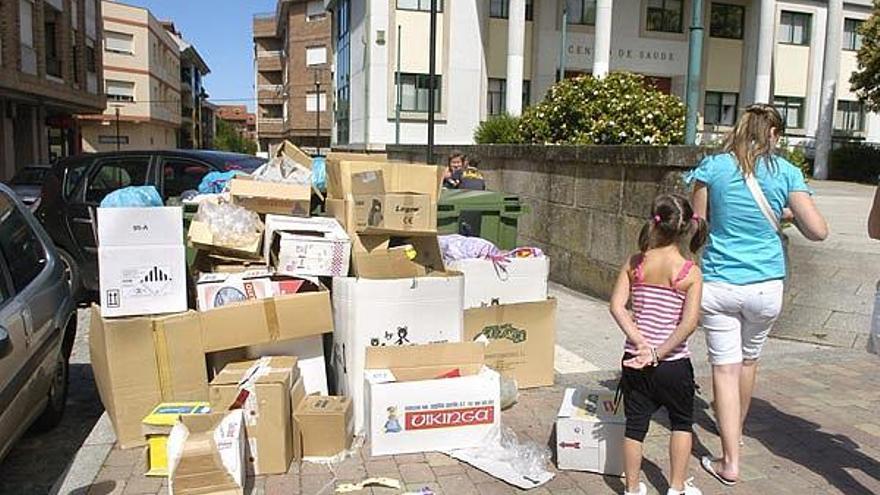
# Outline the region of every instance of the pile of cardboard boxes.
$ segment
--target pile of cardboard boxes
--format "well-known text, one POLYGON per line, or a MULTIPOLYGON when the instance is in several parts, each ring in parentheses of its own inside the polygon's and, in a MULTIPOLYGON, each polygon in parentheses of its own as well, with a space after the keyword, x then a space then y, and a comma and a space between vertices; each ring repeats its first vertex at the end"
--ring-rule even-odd
MULTIPOLYGON (((372 456, 475 447, 500 421, 500 376, 515 379, 521 389, 553 384, 556 302, 547 296, 548 258, 511 258, 500 273, 496 261, 475 258, 444 266, 436 234, 436 214, 443 173, 435 166, 337 159, 331 154, 327 161, 326 216, 310 217, 310 187, 236 177, 222 200, 259 214, 263 230, 259 242, 233 246, 219 242, 220 236, 197 217, 184 234, 182 209, 173 207, 98 209, 98 228, 101 304, 92 308, 91 355, 98 390, 123 448, 147 445, 149 474, 169 476, 172 493, 209 493, 240 489, 247 474, 285 473, 293 460, 305 457, 332 457, 350 448, 354 435, 364 434, 372 456), (198 252, 188 268, 185 255, 184 237, 198 252)), ((289 144, 280 151, 299 163, 309 164, 308 157, 289 144)))

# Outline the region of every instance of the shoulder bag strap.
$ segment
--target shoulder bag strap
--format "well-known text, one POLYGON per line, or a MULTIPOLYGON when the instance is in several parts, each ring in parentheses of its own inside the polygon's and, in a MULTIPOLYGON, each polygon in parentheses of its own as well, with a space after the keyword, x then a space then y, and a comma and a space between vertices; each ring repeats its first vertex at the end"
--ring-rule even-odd
POLYGON ((783 234, 780 222, 773 211, 762 190, 759 185, 754 173, 745 176, 745 182, 759 208, 763 215, 774 229, 780 236, 783 234))

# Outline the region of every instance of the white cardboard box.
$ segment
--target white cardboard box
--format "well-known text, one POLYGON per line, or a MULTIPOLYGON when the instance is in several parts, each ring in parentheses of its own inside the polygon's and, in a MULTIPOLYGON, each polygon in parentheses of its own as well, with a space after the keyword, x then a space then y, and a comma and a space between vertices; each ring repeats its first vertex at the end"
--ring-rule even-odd
POLYGON ((265 259, 275 266, 277 273, 298 276, 348 276, 351 249, 351 241, 347 233, 335 219, 322 217, 302 218, 274 215, 266 215, 264 253, 265 259))
POLYGON ((372 456, 438 451, 469 448, 481 445, 500 423, 500 378, 498 373, 482 365, 482 345, 477 343, 459 343, 395 348, 372 348, 368 350, 365 377, 366 428, 372 456), (449 378, 433 378, 451 373, 459 376, 449 378))
POLYGON ((395 279, 334 278, 333 287, 334 347, 333 351, 337 380, 337 393, 351 397, 353 401, 356 433, 362 431, 364 424, 364 377, 365 351, 367 347, 423 344, 461 341, 463 332, 463 279, 458 273, 441 276, 395 279))
POLYGON ((625 430, 625 419, 622 402, 616 405, 614 401, 614 391, 587 391, 571 388, 567 388, 557 417, 556 428, 556 445, 558 468, 562 470, 571 470, 586 471, 617 476, 621 476, 624 472, 623 455, 623 445, 625 430))
POLYGON ((497 304, 510 304, 545 301, 548 295, 549 257, 543 256, 530 258, 514 258, 505 263, 497 264, 489 259, 471 259, 455 261, 449 264, 448 269, 460 272, 464 275, 464 303, 465 309, 477 308, 497 304))
POLYGON ((185 250, 183 240, 183 228, 182 209, 178 207, 155 207, 151 208, 98 208, 98 257, 101 310, 102 317, 114 317, 172 313, 186 311, 187 307, 185 250))
POLYGON ((326 369, 326 362, 324 353, 323 338, 320 334, 298 339, 247 347, 246 354, 248 359, 256 359, 267 356, 294 356, 298 358, 297 365, 301 374, 306 394, 328 395, 328 383, 326 369))

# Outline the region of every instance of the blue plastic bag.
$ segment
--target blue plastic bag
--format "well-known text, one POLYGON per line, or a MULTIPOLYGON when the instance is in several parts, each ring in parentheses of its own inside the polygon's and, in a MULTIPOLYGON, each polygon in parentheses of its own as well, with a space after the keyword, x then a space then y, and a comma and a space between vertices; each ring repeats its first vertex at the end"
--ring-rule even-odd
POLYGON ((198 187, 198 192, 202 194, 216 194, 221 193, 225 190, 228 183, 230 181, 237 175, 247 175, 238 170, 233 170, 226 172, 220 172, 214 171, 209 173, 204 176, 198 187))
POLYGON ((103 208, 126 207, 160 207, 164 206, 163 202, 158 192, 154 186, 129 186, 112 192, 105 196, 99 206, 103 208))
POLYGON ((323 193, 326 193, 326 166, 325 157, 321 156, 317 156, 313 158, 312 165, 312 183, 315 189, 323 193))

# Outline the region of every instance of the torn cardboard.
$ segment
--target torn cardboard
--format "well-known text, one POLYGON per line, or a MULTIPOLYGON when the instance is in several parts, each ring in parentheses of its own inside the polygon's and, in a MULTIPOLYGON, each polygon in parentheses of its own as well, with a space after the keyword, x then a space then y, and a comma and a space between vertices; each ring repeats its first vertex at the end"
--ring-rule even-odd
POLYGON ((187 233, 187 237, 189 244, 193 247, 205 252, 228 257, 255 260, 260 260, 260 250, 262 243, 262 236, 255 236, 253 241, 248 244, 234 246, 221 243, 214 235, 209 224, 196 220, 192 220, 187 233))
POLYGON ((173 428, 168 440, 169 476, 169 494, 174 495, 243 495, 245 483, 245 438, 243 416, 240 410, 229 412, 181 417, 181 421, 173 428))
POLYGON ((302 440, 302 449, 303 457, 331 457, 350 448, 354 434, 352 402, 349 397, 321 396, 307 396, 299 405, 295 414, 295 419, 299 427, 302 440))
POLYGON ((234 203, 261 214, 274 214, 306 217, 310 215, 311 185, 303 185, 264 181, 251 179, 244 177, 235 177, 230 183, 230 193, 234 203))

